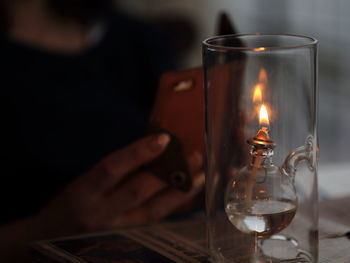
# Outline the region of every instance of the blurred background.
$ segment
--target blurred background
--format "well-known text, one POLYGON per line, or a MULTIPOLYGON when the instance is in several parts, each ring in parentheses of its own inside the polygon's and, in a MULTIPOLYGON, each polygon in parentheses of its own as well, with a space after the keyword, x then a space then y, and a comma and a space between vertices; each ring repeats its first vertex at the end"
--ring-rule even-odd
POLYGON ((178 68, 187 68, 201 65, 201 41, 215 34, 218 20, 219 13, 224 12, 228 15, 239 33, 280 33, 303 34, 313 36, 319 40, 319 123, 320 161, 319 172, 320 194, 322 198, 335 198, 350 194, 350 142, 348 138, 350 126, 350 91, 349 87, 350 79, 350 37, 349 33, 350 19, 350 1, 344 0, 311 0, 307 1, 299 0, 286 0, 282 1, 270 0, 215 0, 180 0, 174 1, 152 0, 118 0, 118 6, 127 12, 142 19, 160 22, 172 26, 174 30, 182 34, 184 39, 178 43, 182 47, 182 51, 178 58, 178 68))

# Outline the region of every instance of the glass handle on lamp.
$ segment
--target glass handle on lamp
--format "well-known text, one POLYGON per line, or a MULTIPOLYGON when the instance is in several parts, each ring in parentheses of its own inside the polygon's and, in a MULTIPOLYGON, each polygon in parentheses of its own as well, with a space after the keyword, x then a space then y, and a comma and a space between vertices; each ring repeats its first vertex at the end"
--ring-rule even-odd
POLYGON ((304 145, 297 148, 295 150, 288 154, 282 166, 282 170, 286 175, 290 176, 293 182, 294 183, 296 171, 298 166, 300 162, 305 161, 307 162, 308 166, 311 171, 314 171, 315 167, 313 157, 313 149, 314 141, 313 143, 314 138, 310 134, 307 138, 304 145))

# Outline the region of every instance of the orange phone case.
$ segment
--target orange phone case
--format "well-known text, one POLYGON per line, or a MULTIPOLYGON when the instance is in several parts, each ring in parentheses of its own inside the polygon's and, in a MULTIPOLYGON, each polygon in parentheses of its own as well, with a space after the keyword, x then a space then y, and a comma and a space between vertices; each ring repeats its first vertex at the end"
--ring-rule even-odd
POLYGON ((150 119, 150 132, 167 132, 172 138, 165 152, 157 159, 147 165, 147 169, 151 171, 162 179, 168 182, 182 191, 189 191, 192 185, 192 181, 187 161, 187 157, 196 152, 204 154, 204 101, 203 72, 202 67, 188 70, 169 72, 163 74, 160 79, 159 87, 150 119))

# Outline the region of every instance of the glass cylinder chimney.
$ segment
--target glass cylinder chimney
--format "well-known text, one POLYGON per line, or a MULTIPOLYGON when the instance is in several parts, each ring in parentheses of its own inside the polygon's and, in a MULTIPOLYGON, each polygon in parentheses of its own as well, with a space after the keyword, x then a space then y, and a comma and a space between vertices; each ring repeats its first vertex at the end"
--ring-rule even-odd
POLYGON ((317 41, 311 37, 292 35, 275 35, 253 34, 251 35, 232 35, 209 38, 203 42, 203 63, 205 75, 207 160, 206 199, 208 244, 213 262, 262 263, 269 262, 318 262, 318 223, 317 164, 318 158, 317 123, 317 41))

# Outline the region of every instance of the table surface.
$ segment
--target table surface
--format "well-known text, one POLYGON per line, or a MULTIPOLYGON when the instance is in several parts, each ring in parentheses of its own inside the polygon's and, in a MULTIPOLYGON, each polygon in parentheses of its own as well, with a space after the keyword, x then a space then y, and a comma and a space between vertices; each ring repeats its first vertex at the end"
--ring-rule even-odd
MULTIPOLYGON (((319 204, 319 208, 320 216, 331 220, 339 223, 340 224, 349 226, 349 231, 350 229, 350 211, 349 206, 350 200, 350 196, 339 199, 327 200, 322 200, 319 204)), ((49 259, 43 256, 42 256, 37 252, 33 251, 33 255, 32 255, 30 263, 51 263, 56 262, 49 259)), ((350 258, 349 261, 350 263, 350 258)))
POLYGON ((349 231, 350 229, 350 211, 349 207, 350 201, 350 196, 342 198, 339 199, 323 200, 320 202, 319 209, 320 216, 331 219, 332 220, 343 224, 349 226, 349 231))

